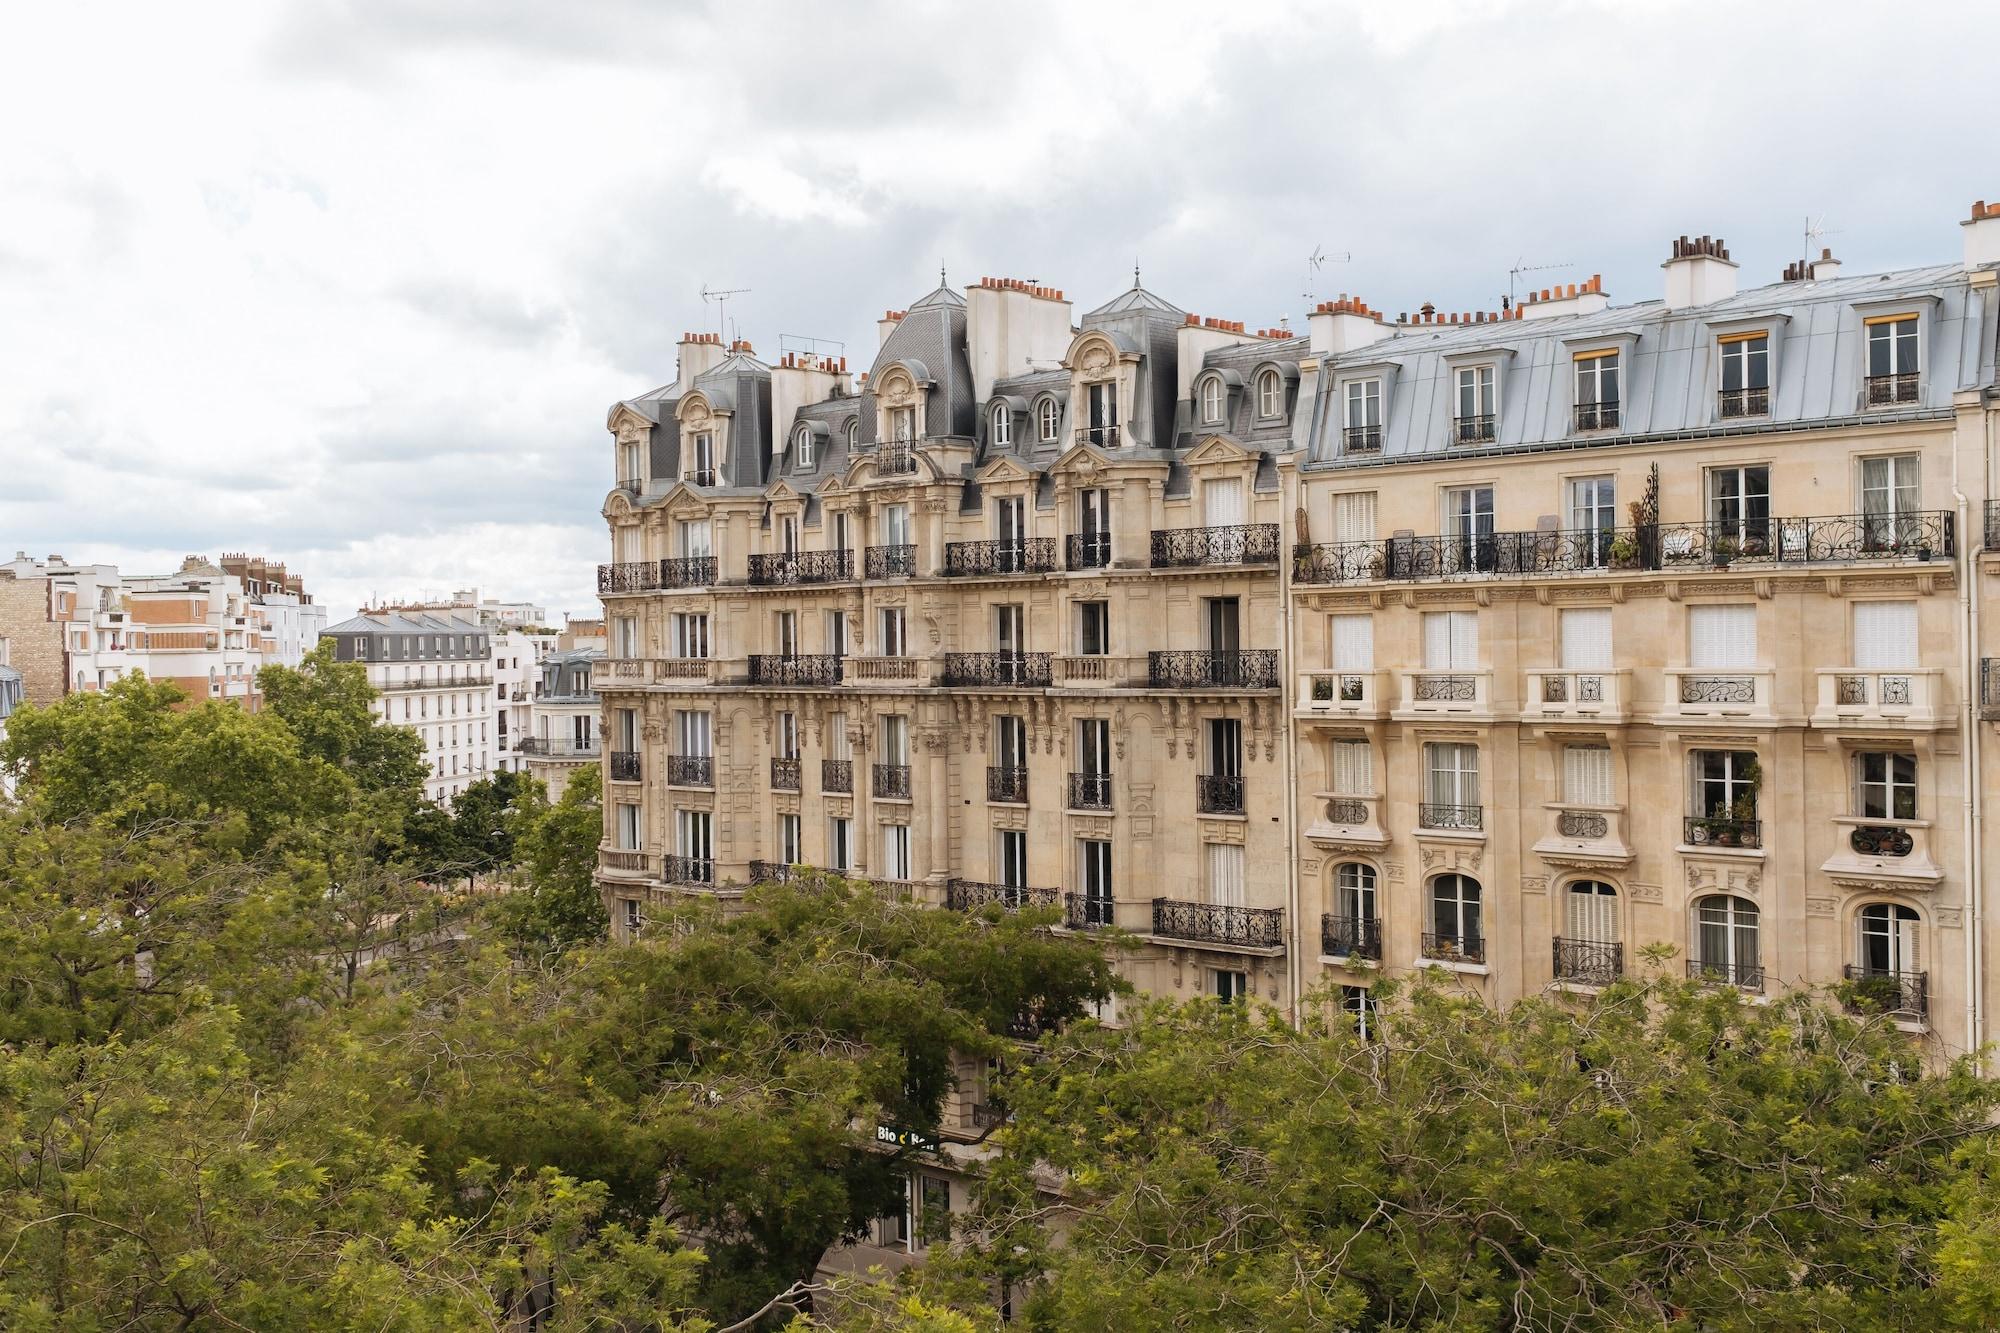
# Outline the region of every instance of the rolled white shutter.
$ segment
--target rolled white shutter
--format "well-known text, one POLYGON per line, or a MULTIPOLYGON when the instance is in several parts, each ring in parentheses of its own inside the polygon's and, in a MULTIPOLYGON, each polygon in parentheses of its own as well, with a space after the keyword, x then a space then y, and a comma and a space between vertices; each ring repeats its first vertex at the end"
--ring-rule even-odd
POLYGON ((1337 671, 1348 672, 1373 670, 1373 616, 1366 614, 1339 614, 1330 617, 1330 633, 1332 649, 1332 668, 1337 671))
POLYGON ((1619 939, 1616 895, 1599 892, 1595 882, 1584 881, 1570 886, 1566 912, 1568 937, 1576 940, 1612 944, 1619 939))
POLYGON ((1209 480, 1203 489, 1207 524, 1212 527, 1242 525, 1245 514, 1241 478, 1209 480))
POLYGON ((1376 530, 1376 492, 1338 494, 1334 498, 1334 541, 1339 542, 1373 541, 1376 530))
POLYGON ((1452 667, 1457 670, 1474 670, 1478 664, 1478 620, 1476 612, 1459 611, 1451 613, 1452 651, 1452 667))
POLYGON ((1754 606, 1723 605, 1719 606, 1697 606, 1689 608, 1690 644, 1690 666, 1703 669, 1744 669, 1756 666, 1756 610, 1754 606))
POLYGON ((1333 744, 1333 790, 1337 795, 1362 796, 1374 794, 1372 778, 1372 751, 1367 741, 1338 741, 1333 744))
POLYGON ((1566 746, 1563 752, 1563 800, 1569 804, 1608 806, 1613 804, 1611 751, 1607 748, 1596 746, 1566 746))
POLYGON ((1219 905, 1242 906, 1244 899, 1244 847, 1232 844, 1208 844, 1209 875, 1211 902, 1219 905))
POLYGON ((1853 609, 1853 666, 1869 669, 1889 669, 1913 667, 1919 663, 1917 603, 1911 601, 1855 602, 1853 609))
POLYGON ((1432 670, 1467 670, 1476 667, 1478 653, 1477 616, 1472 611, 1426 612, 1423 619, 1425 668, 1432 670))
POLYGON ((1560 612, 1561 666, 1573 670, 1610 670, 1613 664, 1611 639, 1612 611, 1609 607, 1565 609, 1560 612))

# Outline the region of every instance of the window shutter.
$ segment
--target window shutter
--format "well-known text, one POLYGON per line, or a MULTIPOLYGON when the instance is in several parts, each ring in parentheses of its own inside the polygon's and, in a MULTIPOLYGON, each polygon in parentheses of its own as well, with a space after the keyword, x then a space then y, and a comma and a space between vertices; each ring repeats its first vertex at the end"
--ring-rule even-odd
POLYGON ((1899 956, 1896 960, 1899 970, 1907 972, 1921 971, 1923 967, 1919 950, 1919 921, 1911 918, 1900 918, 1895 921, 1899 956))
POLYGON ((1334 541, 1339 542, 1373 541, 1376 533, 1376 492, 1362 492, 1336 495, 1334 499, 1334 541))
POLYGON ((1242 906, 1244 898, 1244 847, 1232 844, 1208 844, 1208 865, 1211 902, 1219 905, 1242 906))
POLYGON ((1728 668, 1739 669, 1755 667, 1757 656, 1755 606, 1724 605, 1720 606, 1697 606, 1689 608, 1690 644, 1690 666, 1703 669, 1728 668))
POLYGON ((1372 775, 1372 750, 1367 741, 1337 741, 1333 743, 1332 788, 1336 794, 1347 796, 1365 796, 1374 794, 1372 775))
POLYGON ((1424 666, 1432 670, 1449 670, 1453 665, 1454 628, 1452 612, 1428 612, 1423 614, 1424 648, 1424 666))
POLYGON ((1478 663, 1478 621, 1476 612, 1464 611, 1448 612, 1450 629, 1450 668, 1457 670, 1475 670, 1478 663))
POLYGON ((1566 746, 1563 752, 1563 800, 1569 804, 1607 806, 1613 805, 1611 751, 1605 746, 1566 746))
POLYGON ((1213 527, 1242 525, 1245 516, 1241 478, 1213 479, 1204 484, 1204 499, 1207 525, 1213 527))
POLYGON ((1345 672, 1369 671, 1373 669, 1373 627, 1372 616, 1367 614, 1338 614, 1330 617, 1331 665, 1334 670, 1345 672))
POLYGON ((1611 608, 1564 609, 1560 613, 1561 667, 1574 670, 1609 670, 1613 666, 1611 641, 1612 615, 1611 608))
POLYGON ((1855 602, 1853 609, 1853 666, 1874 669, 1912 667, 1919 663, 1917 603, 1911 601, 1855 602))
POLYGON ((1566 914, 1566 936, 1575 940, 1602 943, 1611 943, 1619 941, 1617 895, 1599 892, 1596 882, 1583 881, 1570 885, 1566 914))

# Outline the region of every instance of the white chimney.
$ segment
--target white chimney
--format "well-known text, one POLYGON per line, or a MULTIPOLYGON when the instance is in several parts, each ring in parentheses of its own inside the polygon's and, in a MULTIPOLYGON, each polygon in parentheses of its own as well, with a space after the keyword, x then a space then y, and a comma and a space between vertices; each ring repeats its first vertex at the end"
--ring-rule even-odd
POLYGON ((1368 307, 1361 300, 1342 293, 1338 299, 1319 303, 1308 319, 1311 352, 1316 356, 1336 355, 1368 345, 1390 334, 1379 312, 1368 307))
POLYGON ((1737 266, 1730 260, 1724 239, 1704 236, 1692 239, 1684 235, 1673 242, 1673 255, 1661 266, 1666 270, 1665 305, 1671 311, 1706 305, 1735 295, 1737 290, 1737 266))
POLYGON ((1810 272, 1813 282, 1825 281, 1838 277, 1842 267, 1841 263, 1832 254, 1830 248, 1823 248, 1820 258, 1810 262, 1810 272))
POLYGON ((984 277, 966 289, 968 353, 976 398, 982 402, 991 395, 995 380, 1022 375, 1037 367, 1051 369, 1066 354, 1072 337, 1071 306, 1060 290, 1017 279, 984 277))
POLYGON ((891 310, 885 312, 884 316, 878 322, 878 332, 879 336, 878 349, 887 342, 908 312, 891 310))
POLYGON ((1177 396, 1184 401, 1192 396, 1194 380, 1204 371, 1207 355, 1213 351, 1257 341, 1259 336, 1248 333, 1242 322, 1190 313, 1176 333, 1177 396))
POLYGON ((786 352, 771 369, 771 420, 773 424, 774 448, 782 450, 789 446, 789 433, 799 408, 831 398, 846 385, 845 359, 800 352, 786 352))
POLYGON ((1516 318, 1531 319, 1598 313, 1609 305, 1608 295, 1603 291, 1601 275, 1595 274, 1584 283, 1563 285, 1526 294, 1515 308, 1516 318))
POLYGON ((697 377, 720 363, 724 356, 720 334, 715 333, 684 333, 678 348, 677 392, 684 393, 689 390, 697 377))
POLYGON ((2000 203, 1990 205, 1983 200, 1973 203, 1970 217, 1960 224, 1964 229, 1964 264, 1967 269, 2000 262, 2000 203))

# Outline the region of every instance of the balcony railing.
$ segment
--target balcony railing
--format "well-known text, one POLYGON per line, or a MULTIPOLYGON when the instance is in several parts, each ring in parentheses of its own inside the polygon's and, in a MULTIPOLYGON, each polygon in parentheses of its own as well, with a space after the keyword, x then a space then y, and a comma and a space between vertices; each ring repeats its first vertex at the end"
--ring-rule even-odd
POLYGON ((1457 445, 1491 443, 1496 439, 1496 419, 1493 413, 1456 416, 1453 420, 1453 436, 1457 445))
POLYGON ((1432 932, 1421 935, 1421 953, 1428 960, 1480 964, 1485 962, 1483 936, 1470 932, 1432 932))
POLYGON ((1152 904, 1152 935, 1162 938, 1256 948, 1281 948, 1284 943, 1283 909, 1277 908, 1259 908, 1155 898, 1152 904))
POLYGON ((1112 538, 1108 531, 1069 534, 1065 539, 1066 567, 1071 570, 1105 568, 1110 565, 1112 556, 1112 538))
POLYGON ((1068 808, 1079 810, 1109 810, 1112 806, 1112 775, 1107 772, 1078 773, 1074 771, 1068 775, 1068 808))
POLYGON ((748 864, 749 881, 754 884, 771 883, 789 883, 795 881, 806 867, 786 863, 752 860, 748 864))
POLYGON ((1988 720, 2000 720, 2000 659, 1984 657, 1981 661, 1980 682, 1980 710, 1982 718, 1988 720))
POLYGON ((770 762, 770 785, 774 791, 785 791, 796 792, 801 789, 801 761, 797 758, 773 757, 770 762))
POLYGON ((1755 675, 1719 674, 1681 674, 1679 678, 1678 701, 1683 704, 1733 704, 1750 705, 1756 702, 1755 675))
POLYGON ((1609 985, 1622 975, 1623 959, 1622 943, 1572 939, 1557 937, 1553 941, 1553 975, 1555 980, 1590 985, 1609 985))
POLYGON ((1074 437, 1076 444, 1087 444, 1103 447, 1118 447, 1122 439, 1122 427, 1116 424, 1110 425, 1086 426, 1077 428, 1074 437))
POLYGON ((2000 500, 1989 499, 1985 504, 1984 519, 1984 549, 1990 552, 2000 552, 2000 500))
POLYGON ((977 910, 989 906, 996 906, 1009 911, 1025 908, 1046 908, 1060 906, 1062 895, 1059 890, 979 882, 955 878, 947 881, 945 903, 949 909, 961 911, 977 910))
POLYGON ((1109 898, 1074 892, 1064 893, 1065 924, 1069 929, 1080 930, 1104 928, 1114 925, 1114 902, 1109 898))
POLYGON ((651 872, 651 856, 641 849, 600 848, 599 859, 600 865, 604 870, 617 872, 643 875, 651 872))
POLYGON ((944 562, 940 574, 946 577, 997 575, 1053 572, 1056 568, 1056 540, 1050 537, 946 543, 944 550, 944 562))
POLYGON ((821 763, 820 785, 822 792, 851 794, 853 789, 853 761, 846 759, 823 759, 821 763))
POLYGON ((843 658, 838 655, 826 654, 809 655, 755 654, 748 658, 750 683, 755 684, 785 686, 824 686, 840 684, 843 677, 843 658))
POLYGON ((597 589, 600 594, 628 593, 654 590, 660 587, 661 567, 658 561, 638 561, 610 564, 600 564, 597 569, 597 589))
POLYGON ((1321 953, 1331 956, 1373 960, 1382 958, 1382 927, 1379 918, 1326 914, 1322 916, 1321 937, 1321 953))
POLYGON ((642 780, 642 763, 640 751, 614 751, 610 754, 609 775, 612 781, 637 782, 642 780))
POLYGON ((1241 814, 1245 813, 1244 781, 1241 775, 1197 775, 1197 809, 1202 814, 1241 814))
POLYGON ((852 551, 841 549, 757 554, 749 555, 747 565, 748 582, 753 586, 786 586, 843 581, 853 578, 852 551))
POLYGON ((670 854, 664 858, 663 877, 666 883, 712 885, 715 881, 715 861, 711 858, 707 858, 670 854))
POLYGON ((601 750, 598 739, 578 740, 573 738, 519 737, 515 747, 517 753, 525 756, 555 758, 589 758, 598 756, 601 750))
POLYGON ((1278 687, 1276 649, 1227 651, 1209 650, 1179 650, 1153 651, 1148 654, 1148 685, 1154 689, 1204 688, 1270 689, 1278 687))
POLYGON ((1342 438, 1343 452, 1350 455, 1380 453, 1382 446, 1382 426, 1374 425, 1348 426, 1344 428, 1342 438))
POLYGON ((1859 824, 1849 830, 1850 849, 1859 856, 1881 859, 1898 859, 1910 856, 1914 850, 1914 839, 1907 829, 1893 824, 1859 824))
POLYGON ((974 687, 1037 688, 1051 686, 1051 653, 953 653, 945 655, 943 670, 939 684, 952 687, 974 687))
POLYGON ((1720 961, 1711 961, 1689 958, 1687 962, 1687 975, 1692 979, 1731 985, 1750 991, 1763 991, 1765 982, 1765 970, 1760 963, 1720 961))
POLYGON ((879 444, 876 455, 875 468, 878 475, 888 476, 913 474, 917 469, 917 460, 912 440, 891 440, 879 444))
POLYGON ((683 480, 688 484, 694 486, 711 487, 717 485, 718 473, 714 467, 689 469, 684 475, 683 480))
POLYGON ((864 570, 866 578, 877 579, 896 577, 913 577, 916 572, 916 547, 912 544, 869 546, 865 552, 864 570))
POLYGON ((987 798, 988 802, 1024 804, 1028 801, 1028 769, 1018 766, 989 766, 987 770, 987 798))
POLYGON ((872 771, 872 793, 878 798, 909 800, 911 792, 911 770, 908 764, 874 764, 872 771))
POLYGON ((671 786, 696 787, 713 787, 714 761, 713 756, 668 755, 667 783, 671 786))
POLYGON ((1848 987, 1844 1006, 1855 1012, 1888 1014, 1912 1020, 1922 1020, 1928 1016, 1928 978, 1926 972, 1903 972, 1874 969, 1866 965, 1844 965, 1843 974, 1848 987))
POLYGON ((620 477, 615 484, 617 488, 637 495, 643 491, 645 483, 642 477, 620 477))
POLYGON ((1574 429, 1579 432, 1603 431, 1617 429, 1620 423, 1620 404, 1616 399, 1596 402, 1576 404, 1574 408, 1574 429))
POLYGON ((1279 553, 1279 524, 1255 524, 1156 530, 1151 533, 1151 565, 1155 568, 1224 567, 1252 564, 1276 564, 1279 553))
POLYGON ((1425 829, 1467 831, 1480 831, 1483 826, 1483 807, 1476 805, 1462 805, 1425 802, 1419 804, 1419 826, 1425 829))
POLYGON ((1759 388, 1727 389, 1719 390, 1718 413, 1722 419, 1729 419, 1768 415, 1770 394, 1768 386, 1759 388))
POLYGON ((712 586, 716 581, 718 560, 713 556, 685 556, 662 559, 661 564, 661 585, 666 588, 687 588, 712 586))
POLYGON ((1739 819, 1727 817, 1689 816, 1684 818, 1684 841, 1691 846, 1710 846, 1755 849, 1761 847, 1761 822, 1755 819, 1739 819))
POLYGON ((1920 400, 1920 379, 1917 371, 1890 375, 1870 375, 1865 378, 1865 401, 1870 407, 1903 404, 1914 404, 1920 400))

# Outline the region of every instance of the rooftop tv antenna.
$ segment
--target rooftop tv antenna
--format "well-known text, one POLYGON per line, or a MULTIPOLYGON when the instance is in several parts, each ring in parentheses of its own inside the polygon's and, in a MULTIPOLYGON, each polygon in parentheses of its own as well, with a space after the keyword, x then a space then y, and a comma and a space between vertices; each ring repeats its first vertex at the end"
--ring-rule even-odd
POLYGON ((1534 265, 1526 265, 1524 258, 1517 258, 1517 264, 1509 270, 1509 286, 1506 303, 1503 309, 1510 310, 1518 303, 1516 291, 1519 276, 1526 273, 1560 270, 1574 267, 1573 263, 1568 261, 1534 265))
POLYGON ((1352 259, 1351 252, 1342 252, 1337 255, 1328 255, 1321 246, 1316 245, 1314 251, 1306 258, 1306 289, 1302 295, 1309 308, 1316 305, 1316 279, 1326 263, 1349 263, 1352 259))
POLYGON ((1816 220, 1808 214, 1804 222, 1802 261, 1808 265, 1813 261, 1814 253, 1820 239, 1825 235, 1839 234, 1839 229, 1826 229, 1824 216, 1816 220))
POLYGON ((709 289, 704 282, 701 291, 701 296, 705 305, 713 301, 718 308, 717 321, 717 333, 724 332, 724 316, 726 312, 726 302, 732 297, 743 294, 747 294, 753 289, 709 289))

